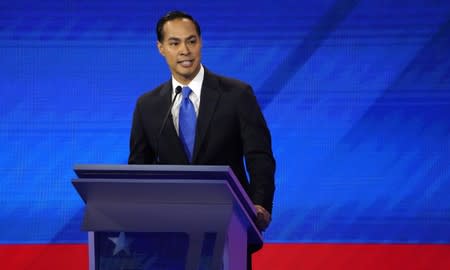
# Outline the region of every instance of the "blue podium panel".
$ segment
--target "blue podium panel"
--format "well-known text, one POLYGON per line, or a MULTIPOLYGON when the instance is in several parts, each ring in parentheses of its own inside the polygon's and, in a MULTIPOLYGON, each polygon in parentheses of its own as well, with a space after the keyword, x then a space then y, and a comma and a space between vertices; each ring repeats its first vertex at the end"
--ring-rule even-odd
POLYGON ((184 270, 186 261, 189 244, 189 238, 187 234, 182 232, 152 233, 120 232, 100 232, 95 234, 95 238, 96 270, 161 270, 165 269, 184 270))
MULTIPOLYGON (((186 265, 189 245, 189 234, 181 232, 150 233, 148 232, 97 232, 94 237, 95 241, 95 255, 96 259, 95 266, 95 270, 168 270, 182 270, 186 269, 186 265)), ((217 233, 207 232, 203 237, 200 261, 198 270, 206 270, 211 269, 212 265, 213 252, 217 237, 217 233)))

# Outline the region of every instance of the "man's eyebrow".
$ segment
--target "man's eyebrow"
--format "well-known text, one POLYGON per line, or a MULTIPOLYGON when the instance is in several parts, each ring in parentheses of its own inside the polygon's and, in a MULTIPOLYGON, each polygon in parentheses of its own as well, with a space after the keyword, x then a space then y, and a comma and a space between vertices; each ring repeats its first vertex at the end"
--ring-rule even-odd
MULTIPOLYGON (((175 37, 169 37, 168 40, 171 41, 181 41, 181 38, 175 37)), ((184 39, 187 40, 196 39, 197 37, 196 35, 193 35, 189 36, 186 38, 184 39)))

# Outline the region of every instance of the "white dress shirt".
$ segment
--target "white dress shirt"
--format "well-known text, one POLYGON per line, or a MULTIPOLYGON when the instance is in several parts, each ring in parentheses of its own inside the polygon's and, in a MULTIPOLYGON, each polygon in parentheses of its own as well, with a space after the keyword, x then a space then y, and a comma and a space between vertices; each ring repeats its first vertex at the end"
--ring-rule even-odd
MULTIPOLYGON (((189 97, 194 106, 196 115, 198 118, 199 106, 200 104, 201 90, 204 77, 204 69, 202 65, 200 65, 200 69, 198 73, 194 78, 188 85, 184 85, 180 83, 172 76, 172 90, 173 88, 172 96, 172 100, 175 95, 175 89, 179 86, 183 87, 188 86, 192 91, 189 97)), ((182 94, 180 93, 177 97, 171 110, 173 121, 174 126, 176 130, 177 134, 179 134, 179 111, 182 99, 182 94)))

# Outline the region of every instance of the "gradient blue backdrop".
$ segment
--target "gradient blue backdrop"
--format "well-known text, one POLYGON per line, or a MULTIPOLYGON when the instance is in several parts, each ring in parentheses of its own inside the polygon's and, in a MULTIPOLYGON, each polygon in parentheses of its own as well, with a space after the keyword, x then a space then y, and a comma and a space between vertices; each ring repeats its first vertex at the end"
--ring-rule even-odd
POLYGON ((169 78, 169 70, 156 48, 154 26, 158 18, 169 10, 182 9, 194 15, 201 24, 203 32, 203 64, 213 71, 249 82, 254 88, 272 133, 274 152, 277 160, 276 189, 273 223, 264 238, 270 242, 450 243, 450 2, 446 0, 372 1, 368 0, 278 1, 143 1, 67 1, 44 0, 40 1, 7 1, 0 4, 0 243, 86 243, 87 235, 79 230, 83 204, 69 182, 74 176, 72 166, 76 163, 126 163, 132 112, 137 97, 169 78))

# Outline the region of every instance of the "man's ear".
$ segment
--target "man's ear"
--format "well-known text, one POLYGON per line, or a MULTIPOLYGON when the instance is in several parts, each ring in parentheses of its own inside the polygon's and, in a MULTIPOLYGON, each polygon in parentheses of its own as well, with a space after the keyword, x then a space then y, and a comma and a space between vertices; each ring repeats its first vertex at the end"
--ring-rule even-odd
POLYGON ((157 41, 157 45, 159 52, 162 56, 165 56, 164 51, 163 44, 159 41, 157 41))

